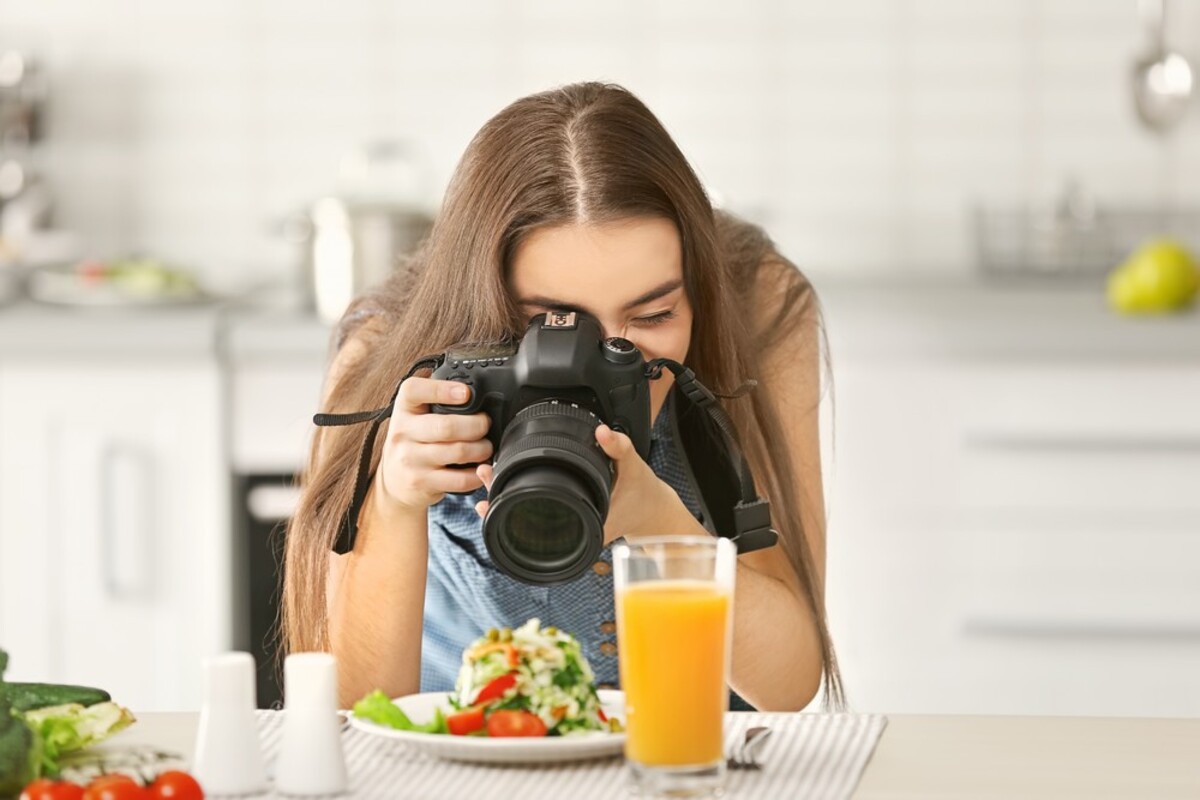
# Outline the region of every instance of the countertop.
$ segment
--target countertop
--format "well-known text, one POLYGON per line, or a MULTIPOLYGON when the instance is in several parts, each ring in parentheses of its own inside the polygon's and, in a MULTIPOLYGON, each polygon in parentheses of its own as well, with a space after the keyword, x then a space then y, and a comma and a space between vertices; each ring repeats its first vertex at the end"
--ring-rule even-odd
POLYGON ((24 300, 0 307, 0 357, 81 357, 103 356, 113 358, 197 357, 226 358, 239 362, 302 360, 323 367, 328 352, 332 328, 308 311, 231 301, 172 307, 118 309, 104 308, 65 308, 24 300))
POLYGON ((1018 358, 1181 361, 1200 364, 1200 307, 1161 316, 1123 317, 1107 308, 1102 288, 1065 284, 920 278, 908 280, 889 279, 872 282, 816 282, 833 357, 880 357, 929 356, 987 358, 1018 358))
MULTIPOLYGON (((933 800, 940 798, 1059 800, 1066 798, 1128 798, 1164 800, 1200 798, 1200 719, 1171 719, 949 716, 892 715, 853 797, 857 800, 933 800)), ((149 744, 190 756, 199 715, 192 713, 152 713, 139 716, 139 723, 113 740, 113 744, 149 744)))
POLYGON ((10 305, 0 306, 0 357, 103 357, 108 358, 203 357, 215 353, 222 308, 215 304, 134 309, 81 309, 51 306, 28 301, 19 301, 10 305))
MULTIPOLYGON (((1106 307, 1101 288, 1045 283, 987 282, 972 278, 890 277, 876 280, 816 281, 833 357, 991 357, 1177 361, 1200 364, 1200 306, 1178 314, 1133 318, 1116 315, 1106 307)), ((287 360, 323 365, 328 356, 331 328, 310 313, 294 307, 244 298, 228 302, 172 309, 107 310, 73 310, 20 301, 0 308, 0 355, 179 355, 211 353, 236 363, 287 360)))

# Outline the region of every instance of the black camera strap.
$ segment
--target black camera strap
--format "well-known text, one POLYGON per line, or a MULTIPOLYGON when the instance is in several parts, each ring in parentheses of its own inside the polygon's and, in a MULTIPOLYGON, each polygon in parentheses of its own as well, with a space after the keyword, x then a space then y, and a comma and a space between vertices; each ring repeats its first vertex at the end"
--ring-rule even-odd
MULTIPOLYGON (((705 412, 723 446, 724 454, 720 461, 727 461, 737 487, 732 487, 732 514, 723 530, 713 531, 734 541, 739 554, 774 546, 777 542, 779 534, 772 528, 769 500, 759 497, 755 488, 752 472, 737 442, 736 432, 732 421, 717 401, 717 396, 701 383, 691 369, 672 360, 659 358, 647 363, 647 379, 658 379, 665 367, 673 373, 677 389, 699 410, 705 412), (734 528, 732 537, 726 533, 729 527, 734 528)), ((724 514, 713 514, 723 521, 729 517, 724 514)))
POLYGON ((392 415, 401 384, 420 369, 436 369, 442 362, 443 356, 430 356, 422 359, 415 363, 397 385, 389 403, 378 410, 340 414, 317 413, 313 418, 314 424, 320 427, 337 427, 371 422, 371 426, 364 440, 360 454, 352 501, 342 522, 332 548, 336 554, 346 554, 353 550, 357 534, 359 515, 375 473, 371 468, 372 453, 380 427, 392 415))

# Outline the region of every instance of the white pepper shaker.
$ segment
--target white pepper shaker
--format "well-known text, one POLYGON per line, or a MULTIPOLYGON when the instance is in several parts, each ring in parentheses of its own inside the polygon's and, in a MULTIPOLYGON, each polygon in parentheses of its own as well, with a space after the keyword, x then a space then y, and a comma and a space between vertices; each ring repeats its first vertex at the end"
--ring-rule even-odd
POLYGON ((251 654, 243 652, 232 652, 204 659, 204 698, 201 710, 192 770, 206 794, 235 796, 259 794, 267 790, 267 785, 256 717, 255 661, 251 654))
POLYGON ((284 663, 285 703, 281 749, 275 769, 275 790, 280 794, 298 796, 342 794, 347 788, 347 776, 340 732, 341 720, 337 713, 337 675, 336 660, 331 654, 314 652, 289 654, 284 663))

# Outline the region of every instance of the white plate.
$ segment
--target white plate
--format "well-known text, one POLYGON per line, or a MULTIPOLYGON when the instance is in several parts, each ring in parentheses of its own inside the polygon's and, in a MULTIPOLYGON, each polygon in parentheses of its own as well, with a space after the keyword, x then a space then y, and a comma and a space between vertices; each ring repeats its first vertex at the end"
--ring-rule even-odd
MULTIPOLYGON (((611 757, 623 752, 626 737, 624 733, 591 732, 560 737, 527 737, 497 738, 420 733, 395 729, 351 716, 350 725, 369 734, 400 741, 412 748, 435 757, 452 760, 491 763, 554 763, 611 757)), ((447 693, 439 692, 405 696, 393 700, 414 723, 422 724, 432 720, 435 707, 441 707, 444 712, 450 708, 447 693)), ((606 715, 625 721, 624 694, 619 691, 599 690, 598 695, 606 715)))
POLYGON ((149 291, 137 291, 122 283, 109 280, 89 281, 79 274, 74 266, 41 267, 31 272, 28 281, 28 293, 32 299, 47 304, 80 307, 110 308, 147 307, 192 305, 210 302, 213 298, 197 286, 149 291))

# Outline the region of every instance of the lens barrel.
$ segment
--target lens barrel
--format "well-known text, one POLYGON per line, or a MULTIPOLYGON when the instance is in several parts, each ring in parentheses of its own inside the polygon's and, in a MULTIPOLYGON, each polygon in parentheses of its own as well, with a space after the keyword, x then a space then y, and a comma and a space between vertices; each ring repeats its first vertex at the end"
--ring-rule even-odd
POLYGON ((484 542, 495 564, 503 571, 526 583, 544 585, 567 581, 583 572, 596 560, 603 546, 603 532, 614 476, 612 462, 595 441, 595 430, 601 420, 589 410, 569 401, 547 400, 523 408, 505 429, 499 448, 484 526, 484 542))

